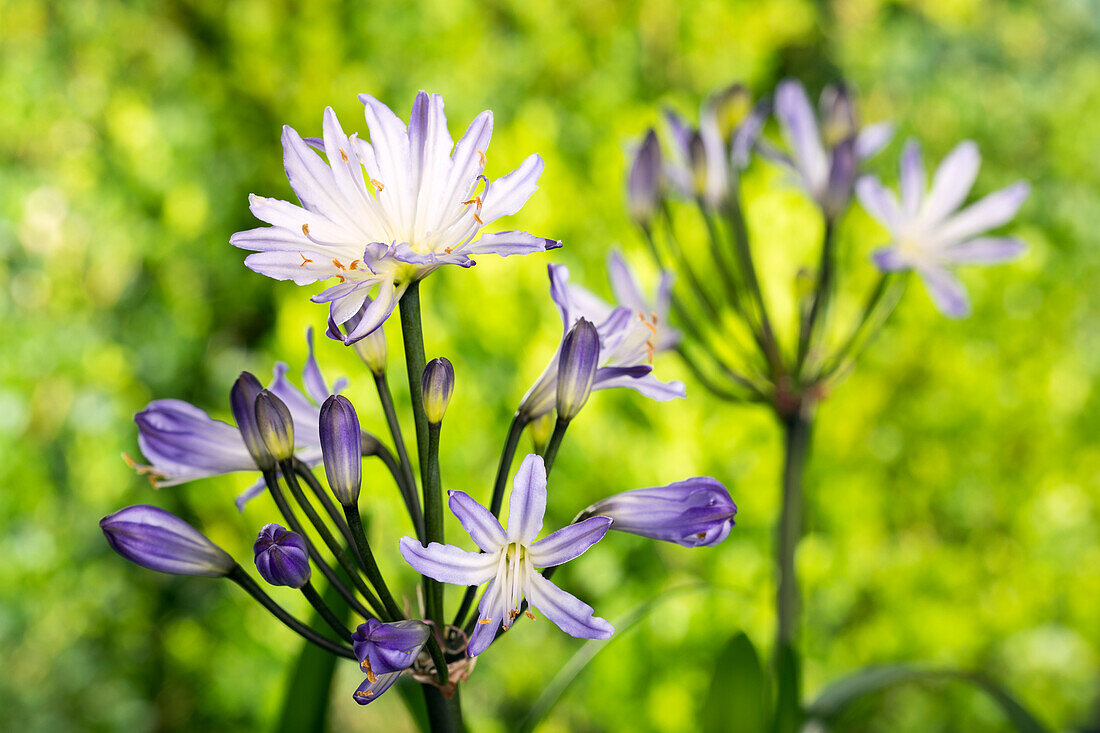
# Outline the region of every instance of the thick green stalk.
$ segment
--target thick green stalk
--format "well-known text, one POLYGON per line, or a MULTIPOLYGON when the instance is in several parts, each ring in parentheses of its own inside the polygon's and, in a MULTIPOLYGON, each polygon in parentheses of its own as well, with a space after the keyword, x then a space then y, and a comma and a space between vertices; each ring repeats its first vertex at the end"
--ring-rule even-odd
POLYGON ((401 298, 399 308, 410 396, 415 424, 417 447, 422 485, 427 483, 424 457, 427 449, 428 431, 428 423, 424 409, 422 397, 421 381, 426 362, 423 339, 419 293, 419 282, 413 282, 401 298))
POLYGON ((300 635, 307 640, 328 651, 339 656, 351 659, 356 658, 351 648, 333 642, 315 631, 293 617, 266 593, 238 564, 227 577, 236 583, 247 592, 286 626, 300 635))
POLYGON ((430 685, 422 685, 428 713, 430 728, 433 733, 464 733, 465 729, 462 717, 460 697, 457 688, 451 698, 446 698, 437 687, 430 685))
POLYGON ((392 396, 385 373, 375 373, 374 377, 378 394, 396 450, 400 469, 400 477, 394 474, 419 539, 424 542, 424 522, 419 498, 416 491, 416 482, 392 396))
POLYGON ((547 476, 549 476, 566 431, 569 425, 569 421, 558 418, 554 431, 544 453, 543 457, 547 476))
MULTIPOLYGON (((445 543, 442 499, 441 476, 438 457, 440 430, 441 424, 429 424, 427 453, 425 459, 427 480, 423 486, 426 536, 429 542, 445 543)), ((424 575, 424 589, 428 615, 436 624, 436 628, 443 632, 443 589, 442 584, 424 575)))
POLYGON ((800 598, 795 563, 796 550, 802 533, 803 478, 810 445, 812 425, 811 419, 800 411, 783 419, 785 442, 785 454, 780 517, 777 528, 776 549, 777 565, 779 575, 776 602, 778 623, 777 636, 777 648, 793 644, 797 635, 800 598))

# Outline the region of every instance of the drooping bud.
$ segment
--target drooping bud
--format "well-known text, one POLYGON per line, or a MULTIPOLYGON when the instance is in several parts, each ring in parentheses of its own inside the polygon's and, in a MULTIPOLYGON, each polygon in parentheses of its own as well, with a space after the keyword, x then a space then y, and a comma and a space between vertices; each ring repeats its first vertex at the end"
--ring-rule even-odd
POLYGON ((356 411, 348 399, 337 394, 327 397, 320 410, 319 434, 324 464, 329 486, 342 506, 353 506, 357 503, 361 485, 362 457, 362 436, 356 411))
POLYGON ((584 406, 590 394, 599 361, 600 345, 597 330, 592 322, 581 317, 574 325, 563 339, 559 361, 556 406, 558 419, 566 421, 572 420, 584 406))
POLYGON ((402 672, 413 664, 430 635, 430 628, 421 621, 409 620, 386 623, 370 618, 366 623, 360 625, 352 637, 353 649, 363 671, 367 677, 352 696, 358 704, 365 705, 374 701, 398 679, 402 672))
POLYGON ((254 545, 255 564, 260 575, 271 585, 301 588, 310 580, 311 571, 306 543, 300 535, 271 522, 262 528, 254 545))
POLYGON ((290 460, 294 452, 294 428, 292 416, 288 408, 282 400, 269 390, 264 389, 257 396, 255 404, 255 416, 258 433, 267 449, 276 461, 290 460))
POLYGON ((261 470, 269 470, 274 467, 275 460, 261 438, 257 425, 255 405, 257 397, 263 388, 259 380, 252 374, 246 371, 238 377, 231 390, 230 396, 231 410, 247 449, 261 470))
POLYGON ((447 358, 440 357, 432 360, 427 364, 422 375, 421 383, 423 404, 428 421, 432 424, 439 424, 442 420, 450 401, 454 387, 454 373, 452 365, 447 358))
POLYGON ((104 517, 99 524, 112 549, 128 560, 145 568, 169 574, 214 577, 226 577, 237 565, 230 556, 184 520, 160 508, 148 505, 134 505, 104 517))
POLYGON ((823 142, 827 149, 840 145, 843 141, 855 136, 858 130, 854 106, 849 89, 843 84, 828 86, 823 90, 820 103, 821 115, 821 127, 823 142))
POLYGON ((363 362, 376 375, 385 372, 388 358, 388 349, 384 329, 380 326, 361 338, 352 341, 344 332, 350 334, 354 333, 371 301, 368 297, 360 310, 344 323, 344 330, 342 332, 330 314, 326 335, 330 338, 352 345, 363 362))
POLYGON ((655 131, 650 129, 636 152, 628 177, 628 202, 631 215, 639 225, 646 226, 650 222, 660 201, 660 192, 661 158, 659 142, 655 131))
POLYGON ((697 477, 660 487, 632 490, 611 496, 589 507, 582 513, 581 517, 604 516, 612 518, 611 529, 675 543, 687 547, 713 546, 724 540, 732 528, 737 509, 728 492, 717 480, 709 477, 697 477))
POLYGON ((544 413, 530 422, 530 433, 533 443, 533 452, 541 455, 544 453, 553 432, 555 425, 555 418, 552 410, 544 413))

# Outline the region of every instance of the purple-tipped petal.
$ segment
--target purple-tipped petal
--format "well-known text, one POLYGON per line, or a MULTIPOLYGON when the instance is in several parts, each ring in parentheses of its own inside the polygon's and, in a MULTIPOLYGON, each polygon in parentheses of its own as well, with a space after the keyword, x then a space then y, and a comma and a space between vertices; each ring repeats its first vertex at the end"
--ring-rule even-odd
POLYGON ((911 269, 913 265, 912 261, 907 258, 898 247, 884 247, 876 250, 872 255, 872 259, 877 268, 881 271, 886 272, 897 272, 911 269))
POLYGON ((523 231, 510 230, 488 234, 484 234, 477 240, 461 249, 461 254, 473 256, 484 254, 495 254, 503 256, 539 253, 562 247, 561 241, 535 236, 523 231))
POLYGON ((360 705, 366 705, 377 699, 393 685, 401 677, 401 672, 394 672, 386 674, 375 675, 373 680, 368 677, 361 683, 353 695, 353 699, 360 705))
POLYGON ((135 505, 106 516, 99 523, 110 546, 127 560, 146 568, 167 574, 220 577, 227 575, 237 565, 231 557, 184 520, 162 509, 148 505, 135 505))
POLYGON ((303 382, 306 390, 312 400, 318 404, 322 403, 330 394, 328 387, 321 373, 314 354, 313 327, 309 326, 306 331, 306 339, 308 350, 308 355, 303 370, 303 382))
POLYGON ((485 651, 495 639, 497 631, 507 614, 507 602, 502 593, 503 584, 495 578, 485 589, 479 602, 479 618, 474 630, 470 637, 467 647, 467 656, 472 657, 477 656, 485 651))
POLYGON ((941 254, 942 261, 957 264, 993 264, 1015 259, 1025 252, 1026 246, 1023 242, 1014 238, 984 237, 971 240, 945 248, 941 254))
POLYGON ((584 638, 607 639, 614 633, 614 627, 605 619, 594 616, 594 609, 560 588, 537 572, 531 571, 528 575, 525 592, 530 605, 540 612, 565 632, 576 638, 584 638))
POLYGON ((794 153, 795 164, 803 176, 804 184, 809 191, 818 191, 828 178, 829 164, 828 157, 821 141, 814 111, 804 88, 800 82, 788 79, 783 81, 778 85, 775 96, 775 113, 780 123, 784 136, 794 153))
POLYGON ((855 185, 856 194, 863 208, 885 228, 892 234, 897 233, 900 227, 901 217, 897 201, 892 191, 888 189, 874 176, 865 175, 859 178, 855 185))
POLYGON ((406 562, 418 572, 441 582, 459 585, 479 585, 487 581, 493 576, 496 569, 496 557, 491 554, 468 552, 457 547, 433 542, 426 547, 413 538, 406 536, 399 541, 399 549, 406 562))
POLYGON ((212 419, 206 412, 182 400, 155 400, 133 418, 139 429, 138 443, 142 453, 151 465, 139 467, 139 470, 150 475, 158 486, 167 486, 230 472, 255 469, 256 464, 237 429, 223 422, 212 419))
POLYGON ((377 293, 366 309, 362 311, 358 325, 348 333, 345 339, 345 343, 352 344, 365 337, 377 328, 381 326, 390 315, 404 293, 407 285, 403 284, 400 289, 395 288, 394 279, 386 279, 381 282, 377 293))
POLYGON ((960 242, 1006 223, 1013 218, 1030 193, 1030 186, 1027 182, 1021 181, 988 195, 951 217, 936 230, 936 236, 939 242, 944 243, 960 242))
POLYGON ((546 471, 542 457, 534 454, 529 454, 523 460, 515 475, 510 496, 507 535, 508 541, 529 544, 537 537, 542 528, 546 504, 546 471))
POLYGON ((633 273, 623 257, 618 251, 612 250, 608 257, 608 274, 612 290, 619 304, 638 312, 644 313, 648 311, 649 307, 633 273))
POLYGON ((930 190, 921 211, 921 219, 928 227, 939 223, 958 209, 969 193, 976 179, 981 159, 977 145, 972 141, 964 141, 954 148, 941 162, 934 175, 930 190))
POLYGON ((487 553, 493 553, 500 549, 507 541, 505 532, 499 521, 486 509, 462 491, 453 490, 448 492, 450 509, 479 548, 487 553))
POLYGON ((912 139, 907 142, 903 151, 900 163, 900 188, 902 209, 907 218, 914 218, 919 212, 922 204, 926 186, 921 147, 918 141, 912 139))
POLYGON ((605 535, 612 523, 611 519, 605 516, 594 516, 577 523, 569 525, 532 544, 529 548, 529 556, 534 567, 541 568, 560 565, 581 555, 605 535))
POLYGON ((952 274, 945 269, 936 267, 924 267, 918 271, 932 300, 940 312, 951 318, 964 318, 970 314, 970 303, 965 289, 961 282, 952 274))

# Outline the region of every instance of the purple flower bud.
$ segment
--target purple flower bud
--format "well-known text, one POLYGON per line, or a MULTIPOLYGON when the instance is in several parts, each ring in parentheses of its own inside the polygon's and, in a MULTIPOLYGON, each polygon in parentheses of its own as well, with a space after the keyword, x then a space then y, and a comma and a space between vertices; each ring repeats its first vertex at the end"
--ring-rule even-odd
POLYGON ((255 419, 258 432, 264 445, 276 461, 290 460, 294 452, 294 426, 291 414, 285 403, 270 390, 264 389, 257 395, 255 403, 255 419))
POLYGON ((311 570, 305 541, 299 534, 292 532, 277 524, 269 523, 262 528, 254 545, 255 563, 259 574, 269 583, 276 586, 287 586, 293 588, 301 588, 310 580, 311 570))
POLYGON ((454 373, 452 364, 445 358, 432 359, 426 366, 422 375, 421 382, 423 405, 430 424, 439 424, 442 420, 450 401, 454 387, 454 373))
POLYGON ((688 148, 691 176, 691 184, 693 192, 697 197, 706 194, 708 181, 708 165, 706 145, 701 134, 697 131, 691 135, 688 148))
POLYGON ((355 701, 363 706, 376 699, 396 681, 403 670, 412 665, 429 637, 430 628, 421 621, 407 620, 390 623, 384 623, 375 619, 371 619, 360 625, 352 637, 353 649, 367 677, 354 694, 355 701))
POLYGON ((274 465, 275 460, 263 442, 257 427, 255 406, 257 397, 264 387, 253 374, 243 371, 232 387, 230 395, 231 410, 247 449, 261 470, 270 470, 274 465))
POLYGON ((102 518, 100 526, 113 550, 135 564, 163 573, 212 577, 224 577, 237 565, 231 557, 188 523, 171 513, 157 507, 146 505, 134 505, 102 518))
POLYGON ((821 121, 821 131, 824 144, 828 148, 834 147, 857 134, 858 129, 854 106, 849 88, 843 84, 827 86, 823 91, 820 99, 821 121))
POLYGON ((362 436, 356 411, 349 400, 343 396, 333 395, 328 397, 321 407, 319 422, 319 434, 325 469, 330 488, 342 506, 353 506, 357 503, 361 485, 362 453, 362 436))
POLYGON ((855 137, 849 137, 836 146, 832 152, 832 156, 827 186, 822 204, 823 210, 829 218, 834 220, 844 211, 850 200, 857 171, 858 161, 855 148, 856 142, 855 137))
POLYGON ((580 318, 563 339, 559 361, 556 407, 559 419, 567 421, 572 420, 584 406, 591 392, 599 360, 600 346, 597 330, 592 322, 584 318, 580 318))
POLYGON ((627 491, 607 498, 587 508, 581 516, 606 516, 613 520, 611 529, 675 543, 687 547, 712 546, 724 541, 732 528, 737 509, 728 492, 717 480, 709 477, 696 477, 664 486, 627 491))
POLYGON ((640 224, 644 226, 651 220, 660 201, 660 176, 661 158, 659 142, 655 130, 649 129, 634 158, 628 178, 628 201, 631 215, 640 224))

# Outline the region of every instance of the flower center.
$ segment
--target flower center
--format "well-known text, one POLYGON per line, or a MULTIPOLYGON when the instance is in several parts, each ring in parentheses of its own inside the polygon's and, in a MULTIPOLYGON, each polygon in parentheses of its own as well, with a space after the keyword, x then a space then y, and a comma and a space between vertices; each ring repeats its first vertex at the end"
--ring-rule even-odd
POLYGON ((499 582, 502 583, 501 591, 502 597, 507 605, 507 612, 502 622, 504 628, 509 628, 515 619, 521 612, 520 608, 523 600, 523 591, 531 564, 527 556, 527 550, 525 546, 517 542, 513 542, 502 548, 498 573, 499 582))

